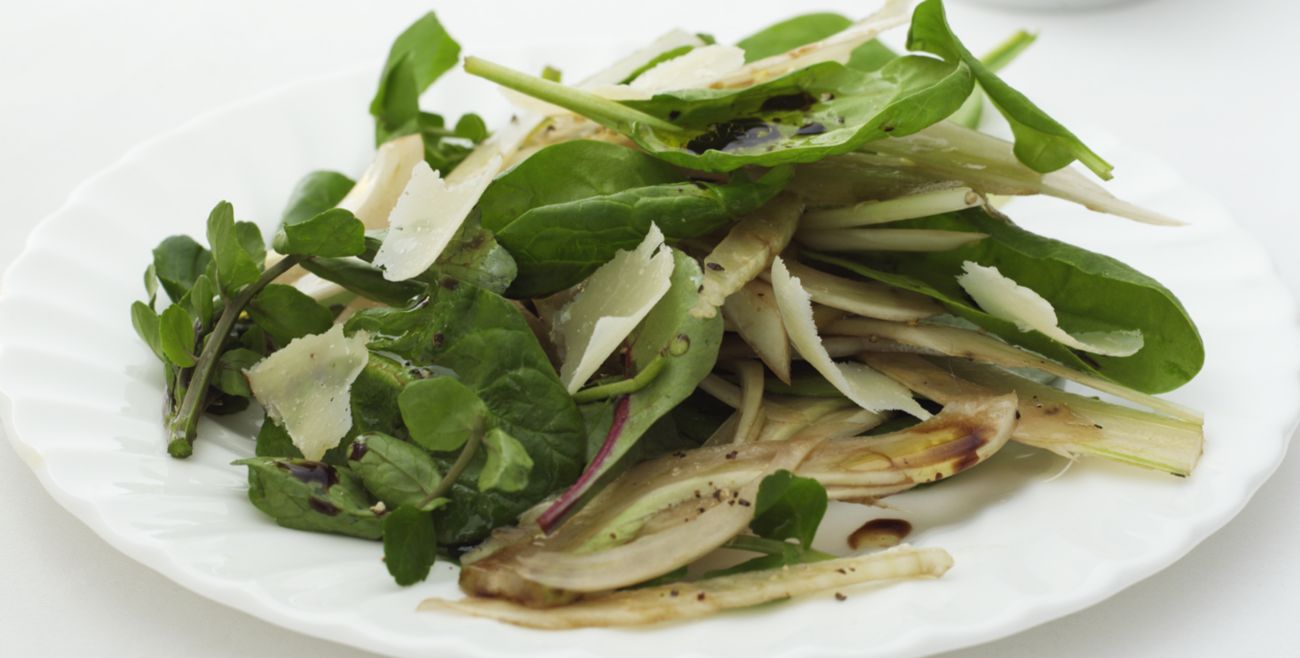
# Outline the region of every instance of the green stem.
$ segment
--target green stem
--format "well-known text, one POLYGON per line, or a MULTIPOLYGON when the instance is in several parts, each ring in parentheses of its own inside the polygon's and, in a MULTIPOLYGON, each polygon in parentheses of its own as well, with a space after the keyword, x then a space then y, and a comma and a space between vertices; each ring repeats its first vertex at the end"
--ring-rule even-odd
POLYGON ((466 469, 475 454, 485 432, 481 430, 473 433, 448 471, 435 488, 418 507, 422 509, 431 502, 446 495, 464 470, 466 469))
POLYGON ((199 356, 181 402, 175 413, 168 419, 167 426, 169 434, 168 453, 175 458, 185 458, 191 455, 199 417, 202 413, 207 393, 222 347, 236 320, 253 297, 277 278, 299 263, 301 257, 287 256, 266 270, 256 281, 242 289, 234 298, 227 301, 199 356))
POLYGON ((634 377, 591 387, 581 390, 573 394, 573 400, 578 404, 612 398, 637 392, 650 384, 663 369, 666 363, 666 359, 662 354, 657 356, 639 372, 634 377))
MULTIPOLYGON (((1036 40, 1036 34, 1019 30, 979 59, 991 71, 996 73, 1009 64, 1036 40)), ((957 111, 948 119, 972 129, 978 128, 983 112, 983 92, 976 88, 957 111)))
POLYGON ((632 134, 639 124, 661 131, 680 132, 680 128, 673 124, 626 106, 620 103, 591 93, 526 74, 480 58, 466 57, 464 67, 466 72, 535 98, 575 112, 607 127, 625 134, 632 134))

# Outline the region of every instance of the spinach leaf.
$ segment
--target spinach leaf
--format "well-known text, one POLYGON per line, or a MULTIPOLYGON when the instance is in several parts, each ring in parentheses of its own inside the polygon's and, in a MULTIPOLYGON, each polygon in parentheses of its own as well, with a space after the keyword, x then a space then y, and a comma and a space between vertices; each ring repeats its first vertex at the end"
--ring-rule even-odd
POLYGON ((510 252, 502 246, 491 232, 481 227, 479 223, 471 217, 464 224, 438 259, 430 273, 416 278, 428 282, 435 282, 438 275, 450 276, 498 294, 504 293, 516 278, 518 271, 516 262, 510 252))
POLYGON ((210 251, 188 236, 178 235, 166 238, 154 249, 152 265, 154 274, 164 290, 173 301, 178 301, 188 292, 198 278, 207 268, 211 259, 210 251))
POLYGON ((402 507, 428 511, 439 507, 447 501, 433 495, 442 477, 432 457, 418 446, 382 433, 368 433, 357 437, 352 443, 349 452, 349 466, 358 476, 367 490, 391 509, 402 507))
POLYGON ((269 284, 251 299, 246 309, 253 321, 270 335, 278 346, 282 347, 294 339, 307 335, 321 333, 328 330, 333 323, 333 314, 313 298, 292 286, 281 284, 269 284))
POLYGON ((852 24, 851 20, 839 14, 831 13, 811 13, 794 17, 772 25, 739 41, 736 45, 745 50, 745 61, 749 62, 780 54, 806 44, 821 40, 844 30, 852 24))
POLYGON ((301 221, 282 223, 274 239, 274 248, 282 254, 291 255, 333 257, 355 256, 365 251, 365 226, 350 211, 340 208, 331 208, 301 221))
POLYGON ((425 580, 436 559, 437 546, 435 526, 432 514, 412 507, 402 506, 386 514, 383 520, 383 541, 385 566, 399 586, 408 586, 425 580))
POLYGON ((174 304, 165 309, 161 314, 159 325, 159 338, 161 350, 168 362, 182 368, 193 366, 196 361, 194 351, 196 336, 193 316, 185 306, 174 304))
POLYGON ((876 71, 882 68, 889 62, 897 58, 898 54, 877 39, 873 39, 864 43, 853 50, 846 65, 850 68, 863 71, 876 71))
POLYGON ((967 65, 989 98, 1007 120, 1015 137, 1015 154, 1022 163, 1040 173, 1055 171, 1078 160, 1103 179, 1110 179, 1112 167, 1071 132, 1039 108, 1020 92, 1004 82, 964 46, 952 31, 941 0, 925 0, 915 9, 907 45, 910 50, 932 53, 951 63, 961 63, 967 65))
POLYGON ((927 295, 944 304, 951 312, 1000 337, 1077 370, 1094 373, 1148 394, 1169 391, 1187 382, 1203 367, 1204 349, 1199 333, 1178 299, 1158 282, 1114 259, 1026 231, 1004 218, 976 208, 954 213, 895 223, 896 227, 983 232, 990 238, 946 252, 904 254, 879 252, 850 259, 807 252, 807 258, 844 268, 859 275, 927 295), (1112 357, 1075 352, 1037 332, 1022 332, 1012 323, 982 312, 956 283, 965 260, 992 267, 1051 301, 1066 332, 1140 330, 1145 342, 1141 350, 1130 357, 1112 357))
POLYGON ((383 533, 383 520, 371 507, 372 503, 355 477, 348 469, 306 460, 263 457, 254 457, 233 462, 248 467, 250 500, 260 510, 272 517, 281 526, 300 530, 347 535, 367 539, 379 539, 383 533))
POLYGON ((325 258, 316 257, 302 262, 302 268, 321 278, 337 284, 354 294, 392 306, 403 306, 423 291, 424 286, 418 283, 409 281, 389 281, 383 277, 382 271, 367 263, 353 259, 325 258))
POLYGON ((495 489, 504 492, 514 492, 523 489, 526 485, 533 463, 526 450, 520 442, 500 428, 493 428, 483 438, 483 444, 486 449, 486 458, 477 482, 480 492, 495 489))
POLYGON ((257 280, 261 272, 261 261, 254 258, 245 245, 247 232, 242 235, 234 220, 233 207, 229 202, 222 201, 215 206, 208 219, 207 226, 207 236, 215 266, 216 281, 224 297, 230 297, 239 289, 257 280))
POLYGON ((781 470, 766 477, 761 483, 755 504, 755 515, 750 525, 751 530, 758 536, 781 541, 795 538, 804 549, 810 548, 814 537, 827 508, 828 500, 827 493, 819 482, 810 478, 799 477, 787 470, 781 470))
POLYGON ((520 273, 508 293, 515 297, 537 297, 563 290, 583 280, 622 249, 633 249, 642 241, 653 220, 670 240, 704 235, 757 208, 781 191, 792 176, 790 169, 775 169, 753 181, 746 173, 737 173, 728 184, 688 180, 684 173, 657 159, 618 145, 591 141, 571 141, 544 148, 492 183, 480 201, 481 221, 513 255, 520 273))
MULTIPOLYGON (((521 513, 555 491, 570 484, 578 475, 583 448, 583 429, 581 417, 533 333, 515 307, 501 296, 446 276, 429 289, 428 296, 407 309, 381 308, 362 310, 347 323, 347 331, 365 330, 371 333, 371 348, 396 355, 418 366, 437 366, 450 369, 484 402, 491 413, 490 425, 506 431, 523 445, 534 465, 527 486, 519 492, 479 491, 476 484, 484 460, 476 458, 451 488, 449 505, 438 512, 438 535, 442 544, 459 545, 480 539, 494 527, 513 522, 521 513)), ((443 470, 453 456, 434 455, 443 470)))
MULTIPOLYGON (((979 59, 989 71, 996 73, 1009 64, 1036 40, 1036 35, 1023 31, 1019 31, 979 59)), ((978 129, 982 118, 985 92, 978 90, 970 96, 959 110, 948 119, 971 129, 978 129)))
POLYGON ((406 29, 393 43, 375 95, 370 104, 370 112, 376 119, 376 143, 382 143, 394 137, 414 132, 419 115, 418 102, 420 94, 447 71, 457 64, 461 47, 447 32, 433 12, 429 12, 406 29))
POLYGON ((341 173, 330 171, 313 171, 306 175, 297 183, 281 216, 281 225, 299 223, 337 206, 354 186, 354 181, 341 173))
POLYGON ((287 431, 268 416, 264 420, 256 438, 255 449, 255 456, 264 457, 294 459, 303 459, 302 453, 293 443, 287 431))
POLYGON ((397 398, 403 421, 413 441, 428 450, 438 452, 446 452, 459 449, 474 435, 484 433, 489 409, 473 390, 452 377, 437 377, 431 379, 416 381, 405 386, 397 398))

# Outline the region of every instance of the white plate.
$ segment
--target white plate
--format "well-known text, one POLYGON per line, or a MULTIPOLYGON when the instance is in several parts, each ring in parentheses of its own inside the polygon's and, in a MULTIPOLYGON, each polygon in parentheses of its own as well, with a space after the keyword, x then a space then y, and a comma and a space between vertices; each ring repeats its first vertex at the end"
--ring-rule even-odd
MULTIPOLYGON (((714 655, 719 656, 887 656, 924 654, 992 640, 1091 605, 1169 565, 1235 515, 1281 460, 1294 425, 1300 392, 1296 310, 1261 249, 1237 229, 1215 201, 1178 179, 1157 161, 1117 144, 1091 140, 1118 168, 1117 193, 1193 223, 1176 231, 1135 225, 1047 200, 1017 200, 1008 211, 1031 229, 1118 257, 1163 281, 1181 297, 1205 334, 1208 357, 1200 377, 1170 397, 1207 411, 1207 449, 1195 477, 1180 480, 1093 461, 1070 467, 1055 457, 1015 447, 950 483, 892 498, 886 515, 906 518, 919 528, 910 541, 950 549, 957 565, 944 579, 850 591, 846 603, 828 596, 654 629, 545 633, 459 617, 415 613, 414 608, 426 595, 455 596, 455 568, 440 563, 427 583, 403 590, 390 583, 376 543, 279 529, 246 502, 244 474, 229 462, 250 453, 257 419, 250 415, 201 424, 195 457, 183 462, 166 457, 160 421, 160 367, 130 329, 127 306, 142 295, 141 274, 152 246, 169 233, 202 235, 205 216, 217 199, 231 199, 239 216, 271 226, 296 179, 311 169, 329 168, 356 174, 369 158, 371 128, 365 109, 375 76, 368 69, 311 81, 217 111, 136 149, 119 163, 81 186, 65 207, 42 223, 6 276, 0 307, 0 407, 8 437, 54 497, 116 548, 202 595, 303 633, 398 656, 714 655)), ((484 84, 455 78, 437 87, 427 105, 444 110, 502 105, 484 84)), ((847 531, 878 511, 846 506, 837 509, 818 541, 841 553, 847 531)), ((570 51, 504 54, 501 59, 521 66, 544 60, 575 70, 602 57, 570 51)))

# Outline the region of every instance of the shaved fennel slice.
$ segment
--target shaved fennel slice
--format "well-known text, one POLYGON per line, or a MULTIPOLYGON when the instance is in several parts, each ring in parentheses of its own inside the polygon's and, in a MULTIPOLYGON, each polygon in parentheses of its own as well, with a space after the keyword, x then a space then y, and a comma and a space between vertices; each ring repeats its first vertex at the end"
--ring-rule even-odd
POLYGON ((420 275, 430 267, 450 242, 483 192, 499 170, 501 159, 499 155, 457 183, 445 180, 424 161, 416 165, 408 183, 389 218, 389 232, 374 259, 374 264, 382 269, 384 278, 391 281, 402 281, 420 275))
POLYGON ((1051 303, 1033 290, 1019 284, 999 271, 996 267, 986 266, 970 261, 964 261, 963 268, 965 273, 957 277, 958 282, 983 310, 998 318, 1012 322, 1023 332, 1037 331, 1060 343, 1072 348, 1105 356, 1124 357, 1133 355, 1143 347, 1143 334, 1135 329, 1109 332, 1083 332, 1072 335, 1060 328, 1056 312, 1051 303))
POLYGON ((948 121, 943 121, 913 135, 872 142, 864 148, 873 152, 897 156, 882 164, 906 170, 919 170, 948 179, 958 180, 986 194, 1020 195, 1043 194, 1076 203, 1095 211, 1153 225, 1176 226, 1182 222, 1117 198, 1100 185, 1071 167, 1046 174, 1036 172, 1023 165, 1015 156, 1012 143, 948 121))
POLYGON ((778 379, 786 383, 790 381, 791 354, 788 337, 777 306, 772 288, 766 283, 756 280, 748 283, 727 298, 722 307, 722 313, 725 319, 733 325, 736 331, 778 379))
POLYGON ((804 208, 802 203, 791 195, 781 195, 737 222, 723 239, 704 260, 704 279, 698 304, 691 312, 693 316, 709 318, 716 316, 716 309, 724 303, 726 298, 760 275, 790 242, 804 208))
POLYGON ((908 21, 912 4, 910 0, 885 0, 884 5, 874 13, 844 30, 819 41, 801 46, 786 52, 749 63, 740 69, 713 81, 710 86, 714 88, 747 87, 819 63, 828 61, 847 62, 853 50, 887 30, 903 25, 908 21))
POLYGON ((1075 370, 981 332, 953 327, 925 324, 913 325, 861 318, 850 318, 836 323, 827 331, 834 337, 836 353, 843 354, 883 351, 898 351, 901 345, 924 353, 963 358, 988 363, 1006 368, 1022 368, 1042 371, 1121 398, 1171 417, 1198 423, 1203 421, 1203 415, 1198 411, 1158 397, 1140 392, 1096 375, 1075 370))
POLYGON ((764 383, 764 369, 757 361, 744 360, 736 363, 736 370, 740 380, 742 396, 740 415, 734 437, 733 443, 746 443, 755 440, 761 427, 764 383))
POLYGON ((848 207, 822 209, 806 213, 800 223, 801 229, 836 229, 875 225, 954 212, 980 205, 985 202, 981 195, 968 187, 958 187, 925 191, 890 199, 864 201, 848 207))
POLYGON ((662 35, 646 46, 624 57, 605 69, 585 79, 580 86, 587 87, 618 84, 632 75, 638 70, 664 53, 683 47, 698 47, 707 45, 699 36, 676 28, 662 35))
POLYGON ((352 385, 368 361, 367 336, 363 331, 345 338, 342 325, 335 324, 327 333, 299 337, 245 371, 254 396, 265 408, 268 416, 285 428, 294 444, 307 459, 318 460, 344 437, 352 426, 350 391, 352 385))
POLYGON ((798 280, 816 304, 868 317, 906 322, 920 320, 943 313, 943 307, 935 301, 927 297, 878 282, 854 280, 833 275, 791 260, 786 267, 798 280))
POLYGON ((420 603, 419 611, 450 611, 494 619, 521 626, 546 629, 640 625, 699 617, 724 610, 749 607, 769 602, 876 581, 942 576, 953 564, 952 558, 946 551, 936 548, 919 548, 903 545, 895 548, 866 555, 793 565, 777 569, 744 573, 691 582, 636 589, 583 600, 574 604, 544 609, 532 608, 496 599, 466 598, 456 601, 431 598, 420 603))
POLYGON ((571 302, 556 317, 552 328, 564 355, 560 373, 561 380, 570 394, 578 391, 668 291, 674 266, 673 256, 664 243, 664 237, 657 225, 652 224, 641 244, 633 251, 621 251, 590 276, 571 302))
POLYGON ((869 411, 900 410, 921 419, 931 417, 912 397, 908 390, 891 379, 865 365, 856 363, 835 363, 823 347, 813 320, 811 299, 796 277, 791 276, 781 257, 777 257, 772 264, 771 277, 782 319, 796 351, 838 390, 855 403, 869 411))
POLYGON ((987 233, 924 229, 862 228, 856 229, 800 230, 796 235, 796 239, 800 244, 819 251, 836 252, 883 251, 922 252, 947 251, 988 238, 987 233))
POLYGON ((424 150, 422 138, 417 133, 391 140, 379 146, 370 164, 354 186, 339 203, 338 207, 351 211, 369 229, 379 229, 388 226, 389 217, 410 179, 415 166, 424 161, 424 150))

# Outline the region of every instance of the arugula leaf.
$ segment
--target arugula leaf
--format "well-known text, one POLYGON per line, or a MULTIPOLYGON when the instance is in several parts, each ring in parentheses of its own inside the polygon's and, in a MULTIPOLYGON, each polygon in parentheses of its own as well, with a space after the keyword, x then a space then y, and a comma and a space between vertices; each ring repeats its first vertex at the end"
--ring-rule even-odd
POLYGON ((153 251, 153 272, 164 290, 173 301, 179 301, 195 283, 196 279, 205 271, 212 257, 208 250, 187 235, 176 235, 164 239, 153 251))
POLYGON ((421 112, 416 123, 424 144, 426 162, 434 169, 444 175, 450 173, 472 150, 473 145, 480 143, 487 137, 488 131, 485 123, 481 117, 473 113, 462 115, 453 128, 446 128, 444 118, 436 114, 421 112))
POLYGON ((256 281, 261 271, 260 261, 255 261, 246 248, 235 224, 233 207, 229 202, 221 201, 213 210, 208 218, 207 229, 207 236, 215 266, 216 281, 224 297, 232 296, 239 289, 256 281))
POLYGON ((930 296, 945 305, 949 311, 1010 342, 1077 370, 1096 374, 1148 394, 1169 391, 1189 381, 1204 364, 1204 346, 1194 323, 1174 294, 1153 279, 1112 258, 1028 232, 1003 217, 975 207, 966 211, 895 223, 896 227, 983 232, 990 238, 949 251, 907 254, 878 252, 849 259, 805 251, 804 257, 839 267, 868 278, 930 296), (956 281, 965 260, 996 267, 1000 272, 1045 297, 1055 308, 1062 328, 1068 332, 1138 330, 1143 333, 1144 347, 1131 357, 1112 357, 1074 352, 1038 332, 1021 332, 1014 324, 987 314, 975 306, 956 281))
POLYGON ((425 580, 436 559, 437 547, 435 526, 432 514, 412 507, 403 506, 389 512, 383 519, 383 541, 385 566, 399 586, 408 586, 425 580))
POLYGON ((1088 147, 1071 132, 1039 108, 1020 92, 1004 82, 964 46, 952 31, 941 0, 925 0, 915 8, 907 45, 909 49, 933 53, 947 61, 968 66, 989 98, 1007 120, 1015 137, 1015 154, 1022 163, 1040 173, 1046 173, 1060 169, 1078 160, 1103 179, 1110 179, 1112 166, 1088 147))
POLYGON ((185 306, 174 304, 165 309, 161 314, 159 325, 159 338, 161 350, 167 361, 179 367, 186 368, 194 365, 196 361, 194 351, 196 336, 193 316, 185 306))
POLYGON ((391 509, 401 507, 430 511, 445 504, 446 500, 434 495, 442 477, 432 457, 419 447, 383 433, 368 433, 355 438, 349 451, 349 466, 358 476, 367 490, 391 509))
POLYGON ((232 462, 236 465, 247 465, 249 478, 249 498, 257 508, 270 516, 281 526, 300 530, 347 535, 367 539, 379 539, 383 533, 383 520, 371 507, 372 503, 354 475, 346 468, 306 460, 263 457, 255 457, 232 462))
POLYGON ((749 62, 784 53, 795 48, 824 39, 842 31, 853 24, 851 20, 839 14, 831 13, 811 13, 793 17, 770 26, 737 42, 737 46, 745 50, 745 61, 749 62))
MULTIPOLYGON (((438 366, 451 369, 484 402, 491 413, 490 425, 506 431, 523 445, 534 465, 526 488, 509 495, 498 491, 479 492, 476 483, 484 461, 476 458, 451 487, 449 506, 439 511, 439 538, 443 544, 458 545, 481 539, 494 527, 513 522, 520 513, 574 480, 580 469, 583 429, 581 416, 526 321, 510 302, 490 292, 448 277, 429 288, 429 296, 407 309, 381 308, 363 310, 347 322, 347 331, 365 330, 371 333, 371 349, 391 353, 419 366, 438 366)), ((441 469, 450 458, 435 455, 441 469)))
POLYGON ((202 274, 194 281, 193 285, 182 300, 186 301, 201 327, 206 330, 214 319, 216 308, 216 300, 219 294, 215 284, 207 274, 202 274))
POLYGON ((339 257, 360 255, 365 249, 365 226, 350 211, 340 208, 331 208, 304 220, 282 223, 274 239, 274 250, 287 255, 339 257))
POLYGON ((167 360, 162 348, 160 329, 160 319, 157 313, 147 304, 143 302, 137 301, 132 303, 131 310, 131 316, 132 324, 137 334, 155 354, 161 360, 166 364, 167 360))
POLYGON ((464 445, 471 436, 484 432, 488 414, 487 407, 474 391, 452 377, 437 377, 431 379, 416 381, 407 385, 398 396, 398 403, 403 421, 411 435, 413 441, 428 450, 439 452, 453 451, 464 445))
POLYGON ((337 206, 354 186, 355 182, 343 174, 332 171, 313 171, 304 176, 296 185, 282 214, 280 221, 282 225, 299 223, 337 206))
POLYGON ((433 12, 429 12, 406 29, 393 43, 381 77, 380 84, 370 104, 370 112, 376 119, 376 143, 380 144, 393 137, 414 132, 412 124, 418 120, 419 112, 418 105, 419 95, 447 71, 457 64, 461 47, 446 31, 433 12))
POLYGON ((333 323, 333 314, 313 298, 293 286, 281 284, 269 284, 249 301, 246 310, 253 321, 270 335, 277 344, 282 347, 294 339, 303 336, 322 333, 328 330, 333 323))
POLYGON ((235 226, 235 235, 240 245, 251 260, 255 263, 259 273, 266 259, 266 243, 257 224, 247 221, 236 221, 235 226))
POLYGON ((787 470, 781 470, 763 478, 755 504, 755 515, 750 525, 752 531, 761 537, 783 541, 789 539, 796 539, 804 549, 810 548, 814 537, 827 508, 828 500, 826 491, 818 481, 810 478, 799 477, 787 470))
POLYGON ((493 428, 483 438, 483 444, 486 449, 486 458, 477 482, 478 490, 485 491, 494 489, 504 492, 515 492, 524 489, 533 466, 533 462, 520 442, 500 428, 493 428))
POLYGON ((635 249, 654 221, 669 239, 683 239, 706 234, 763 205, 783 189, 793 173, 784 168, 771 171, 754 181, 745 173, 737 173, 728 184, 691 180, 673 166, 633 150, 607 142, 567 141, 539 151, 491 184, 480 201, 481 221, 514 256, 520 272, 509 292, 512 297, 537 297, 565 289, 583 280, 620 250, 635 249))

